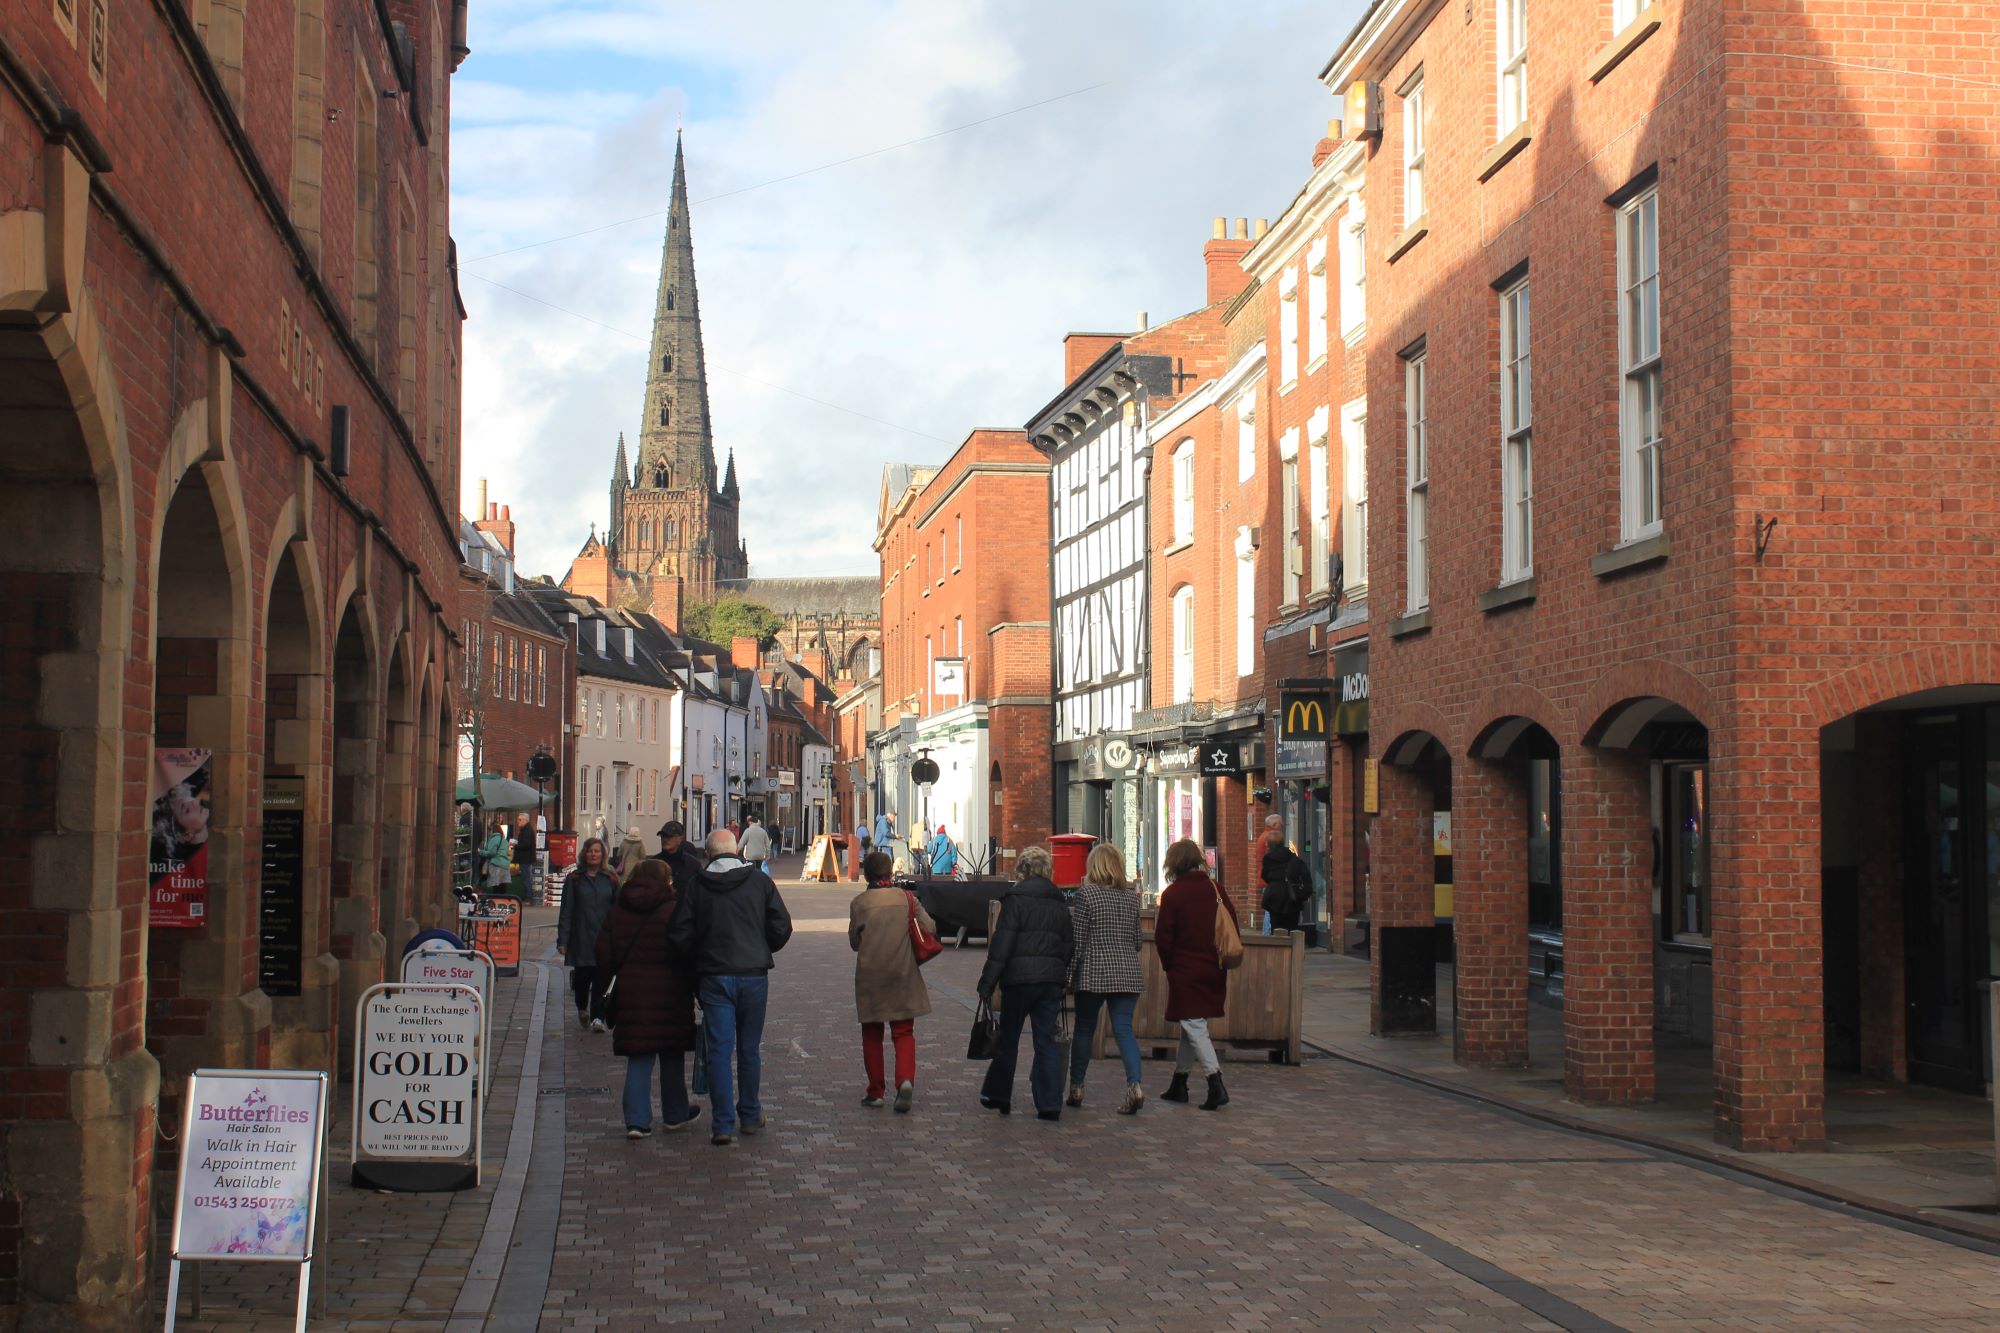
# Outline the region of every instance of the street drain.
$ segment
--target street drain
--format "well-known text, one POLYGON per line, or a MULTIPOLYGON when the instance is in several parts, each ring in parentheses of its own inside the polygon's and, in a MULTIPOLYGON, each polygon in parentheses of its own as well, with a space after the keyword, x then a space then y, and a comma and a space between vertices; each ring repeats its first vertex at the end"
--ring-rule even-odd
POLYGON ((554 1087, 544 1087, 539 1090, 541 1096, 591 1096, 608 1094, 610 1088, 603 1086, 558 1086, 554 1087))

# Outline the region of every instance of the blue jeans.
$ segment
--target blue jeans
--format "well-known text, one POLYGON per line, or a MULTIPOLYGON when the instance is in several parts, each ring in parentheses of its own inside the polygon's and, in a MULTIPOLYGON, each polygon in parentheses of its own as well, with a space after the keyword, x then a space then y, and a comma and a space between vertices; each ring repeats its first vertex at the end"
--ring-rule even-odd
POLYGON ((656 1059, 659 1063, 663 1123, 671 1127, 689 1120, 689 1100, 685 1076, 686 1056, 681 1052, 666 1052, 658 1055, 647 1054, 628 1057, 623 1099, 623 1113, 627 1128, 649 1129, 652 1124, 650 1097, 651 1076, 656 1059))
POLYGON ((1125 1080, 1128 1085, 1140 1082, 1142 1077, 1140 1050, 1132 1027, 1138 996, 1133 994, 1109 994, 1078 992, 1075 998, 1075 1022, 1071 1056, 1070 1081, 1072 1085, 1082 1086, 1094 1050, 1097 1020, 1100 1006, 1108 1010, 1112 1031, 1124 1069, 1125 1080))
POLYGON ((1020 1039, 1023 1027, 1032 1019, 1033 1047, 1030 1088, 1037 1111, 1060 1112, 1063 1098, 1062 1059, 1058 1028, 1063 987, 1052 983, 1001 987, 1002 1000, 995 1053, 984 1080, 981 1095, 998 1103, 1011 1103, 1020 1039))
POLYGON ((768 976, 760 975, 702 977, 697 992, 702 1011, 712 1109, 712 1133, 734 1135, 740 1123, 756 1124, 763 1118, 759 1096, 761 1076, 761 1041, 768 1001, 768 976))

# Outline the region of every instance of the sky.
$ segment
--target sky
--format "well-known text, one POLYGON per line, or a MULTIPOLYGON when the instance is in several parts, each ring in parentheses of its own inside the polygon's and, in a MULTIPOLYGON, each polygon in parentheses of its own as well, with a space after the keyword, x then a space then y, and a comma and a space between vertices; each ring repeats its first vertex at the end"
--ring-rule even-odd
POLYGON ((521 569, 560 577, 594 522, 603 524, 617 434, 636 442, 677 125, 685 130, 695 254, 718 468, 735 451, 753 577, 873 573, 875 511, 885 462, 942 462, 973 427, 1018 427, 1061 388, 1064 332, 1132 330, 1142 310, 1156 323, 1202 304, 1202 249, 1214 216, 1276 217, 1303 184, 1336 99, 1315 77, 1361 15, 1363 0, 758 0, 482 0, 471 7, 470 55, 452 79, 452 209, 465 306, 462 507, 470 513, 481 477, 518 524, 521 569))

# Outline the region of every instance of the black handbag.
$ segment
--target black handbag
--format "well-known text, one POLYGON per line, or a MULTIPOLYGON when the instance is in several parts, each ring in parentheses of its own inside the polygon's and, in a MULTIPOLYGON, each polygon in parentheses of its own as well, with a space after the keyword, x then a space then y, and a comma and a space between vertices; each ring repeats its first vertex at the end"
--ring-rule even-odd
POLYGON ((966 1059, 974 1061, 987 1061, 992 1059, 998 1045, 998 1021, 983 997, 977 1006, 967 1046, 966 1059))

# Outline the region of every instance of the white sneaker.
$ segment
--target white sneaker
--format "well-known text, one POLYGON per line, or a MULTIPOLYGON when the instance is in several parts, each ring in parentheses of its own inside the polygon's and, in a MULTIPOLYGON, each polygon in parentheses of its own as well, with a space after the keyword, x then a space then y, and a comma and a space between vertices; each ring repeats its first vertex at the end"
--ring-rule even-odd
POLYGON ((607 1024, 600 1018, 595 1018, 590 1021, 589 1030, 594 1033, 604 1033, 608 1031, 607 1024))

